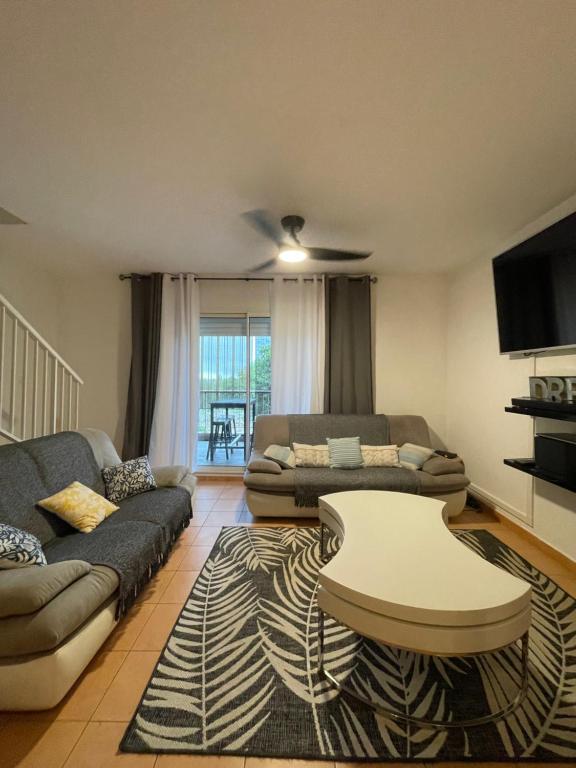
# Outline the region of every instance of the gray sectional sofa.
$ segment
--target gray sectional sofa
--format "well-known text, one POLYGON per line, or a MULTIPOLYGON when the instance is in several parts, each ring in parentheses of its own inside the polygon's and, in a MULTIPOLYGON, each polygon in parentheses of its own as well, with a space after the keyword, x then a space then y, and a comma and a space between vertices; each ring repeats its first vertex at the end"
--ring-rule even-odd
MULTIPOLYGON (((257 416, 254 427, 253 449, 244 478, 248 510, 255 516, 304 517, 318 516, 318 507, 298 507, 295 502, 296 469, 284 469, 279 473, 277 466, 266 472, 267 461, 262 454, 270 444, 288 446, 290 442, 290 417, 286 415, 257 416), (259 471, 252 471, 250 467, 259 468, 259 471)), ((435 457, 428 460, 416 474, 420 493, 446 502, 445 514, 449 517, 455 517, 463 510, 466 500, 466 488, 469 484, 462 461, 458 459, 445 460, 435 457)), ((428 447, 433 447, 428 425, 422 417, 410 415, 388 415, 389 429, 389 443, 400 446, 408 442, 428 447)), ((326 433, 326 437, 337 436, 326 433)), ((331 424, 335 416, 330 416, 331 424)))
POLYGON ((0 710, 48 709, 61 700, 154 573, 162 566, 178 536, 191 518, 195 478, 186 467, 165 467, 153 470, 158 488, 126 499, 118 504, 120 508, 90 533, 80 533, 59 518, 39 508, 36 502, 61 490, 76 480, 104 495, 101 469, 121 462, 108 436, 96 430, 88 430, 84 434, 68 432, 0 447, 0 522, 28 531, 39 538, 49 565, 0 570, 0 710))

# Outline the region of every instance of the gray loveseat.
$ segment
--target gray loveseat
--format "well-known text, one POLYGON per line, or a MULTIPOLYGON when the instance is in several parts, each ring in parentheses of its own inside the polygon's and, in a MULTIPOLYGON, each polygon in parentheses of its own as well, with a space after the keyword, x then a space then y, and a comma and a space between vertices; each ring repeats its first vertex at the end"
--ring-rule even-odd
MULTIPOLYGON (((318 516, 318 507, 303 507, 295 505, 295 469, 287 469, 277 472, 277 467, 266 472, 266 460, 262 461, 264 452, 270 444, 289 446, 289 415, 257 416, 254 427, 253 450, 244 478, 248 510, 255 516, 300 517, 318 516), (250 466, 257 467, 265 471, 251 471, 250 466)), ((466 489, 470 482, 464 473, 464 466, 459 459, 446 460, 436 457, 428 460, 422 469, 417 472, 420 494, 445 501, 447 517, 455 517, 463 510, 466 500, 466 489)), ((421 417, 409 415, 388 416, 390 433, 388 442, 400 446, 408 442, 428 447, 433 447, 427 422, 421 417)))
POLYGON ((0 570, 0 709, 45 709, 55 706, 67 692, 147 582, 163 564, 182 529, 189 524, 195 479, 185 467, 153 469, 158 488, 126 499, 117 505, 121 507, 90 533, 81 533, 57 517, 37 506, 36 502, 61 490, 76 480, 104 495, 101 468, 121 462, 108 436, 96 430, 86 430, 85 435, 68 432, 0 447, 0 521, 33 534, 40 540, 49 565, 0 570))

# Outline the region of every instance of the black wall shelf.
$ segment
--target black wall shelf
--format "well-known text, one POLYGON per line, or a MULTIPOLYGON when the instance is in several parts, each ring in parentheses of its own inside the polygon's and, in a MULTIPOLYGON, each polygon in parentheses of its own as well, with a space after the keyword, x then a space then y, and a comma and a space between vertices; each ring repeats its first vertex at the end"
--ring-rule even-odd
POLYGON ((549 401, 539 400, 528 398, 512 398, 512 406, 505 407, 506 412, 536 417, 567 421, 576 421, 576 403, 569 403, 563 402, 557 403, 549 401))
POLYGON ((576 482, 570 483, 559 477, 546 472, 538 467, 532 459, 504 459, 504 464, 537 478, 541 479, 553 484, 564 488, 576 493, 576 482))
MULTIPOLYGON (((505 412, 561 421, 571 421, 576 422, 576 403, 556 402, 525 397, 512 398, 512 406, 505 407, 505 412)), ((576 480, 555 475, 537 466, 534 459, 518 459, 512 458, 503 460, 504 464, 525 473, 576 493, 576 480)))

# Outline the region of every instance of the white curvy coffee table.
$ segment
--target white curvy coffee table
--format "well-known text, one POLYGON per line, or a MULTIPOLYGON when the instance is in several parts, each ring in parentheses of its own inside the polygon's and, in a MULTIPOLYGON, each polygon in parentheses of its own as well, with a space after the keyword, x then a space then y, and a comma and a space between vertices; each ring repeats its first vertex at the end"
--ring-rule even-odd
POLYGON ((319 571, 318 601, 319 613, 319 670, 333 683, 387 716, 420 725, 459 727, 483 724, 501 718, 514 710, 524 697, 527 688, 528 637, 531 613, 531 586, 485 560, 455 538, 445 525, 443 518, 444 503, 428 497, 385 491, 351 491, 326 495, 320 498, 320 517, 323 548, 326 526, 335 533, 340 543, 339 551, 319 571), (522 680, 517 696, 503 709, 472 720, 443 722, 418 718, 382 709, 339 683, 323 666, 324 620, 325 613, 360 634, 381 643, 424 654, 444 656, 471 655, 495 651, 520 640, 522 645, 522 680))

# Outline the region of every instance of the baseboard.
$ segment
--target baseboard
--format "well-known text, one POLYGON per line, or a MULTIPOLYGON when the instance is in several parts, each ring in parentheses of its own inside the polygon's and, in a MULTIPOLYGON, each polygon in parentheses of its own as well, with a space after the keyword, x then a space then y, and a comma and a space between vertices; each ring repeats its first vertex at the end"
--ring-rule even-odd
POLYGON ((572 570, 576 567, 576 562, 563 553, 535 535, 533 532, 527 529, 496 510, 493 510, 500 522, 507 526, 527 540, 531 544, 535 546, 546 554, 558 561, 565 567, 572 570))
POLYGON ((527 540, 531 544, 539 549, 559 562, 565 567, 572 569, 575 567, 576 563, 566 555, 538 537, 534 532, 511 517, 511 513, 507 505, 500 502, 495 504, 491 495, 471 485, 468 490, 474 498, 478 500, 481 506, 495 514, 499 521, 527 540))
POLYGON ((529 524, 528 517, 516 508, 482 488, 472 483, 468 486, 467 491, 482 504, 492 511, 511 516, 529 524))

